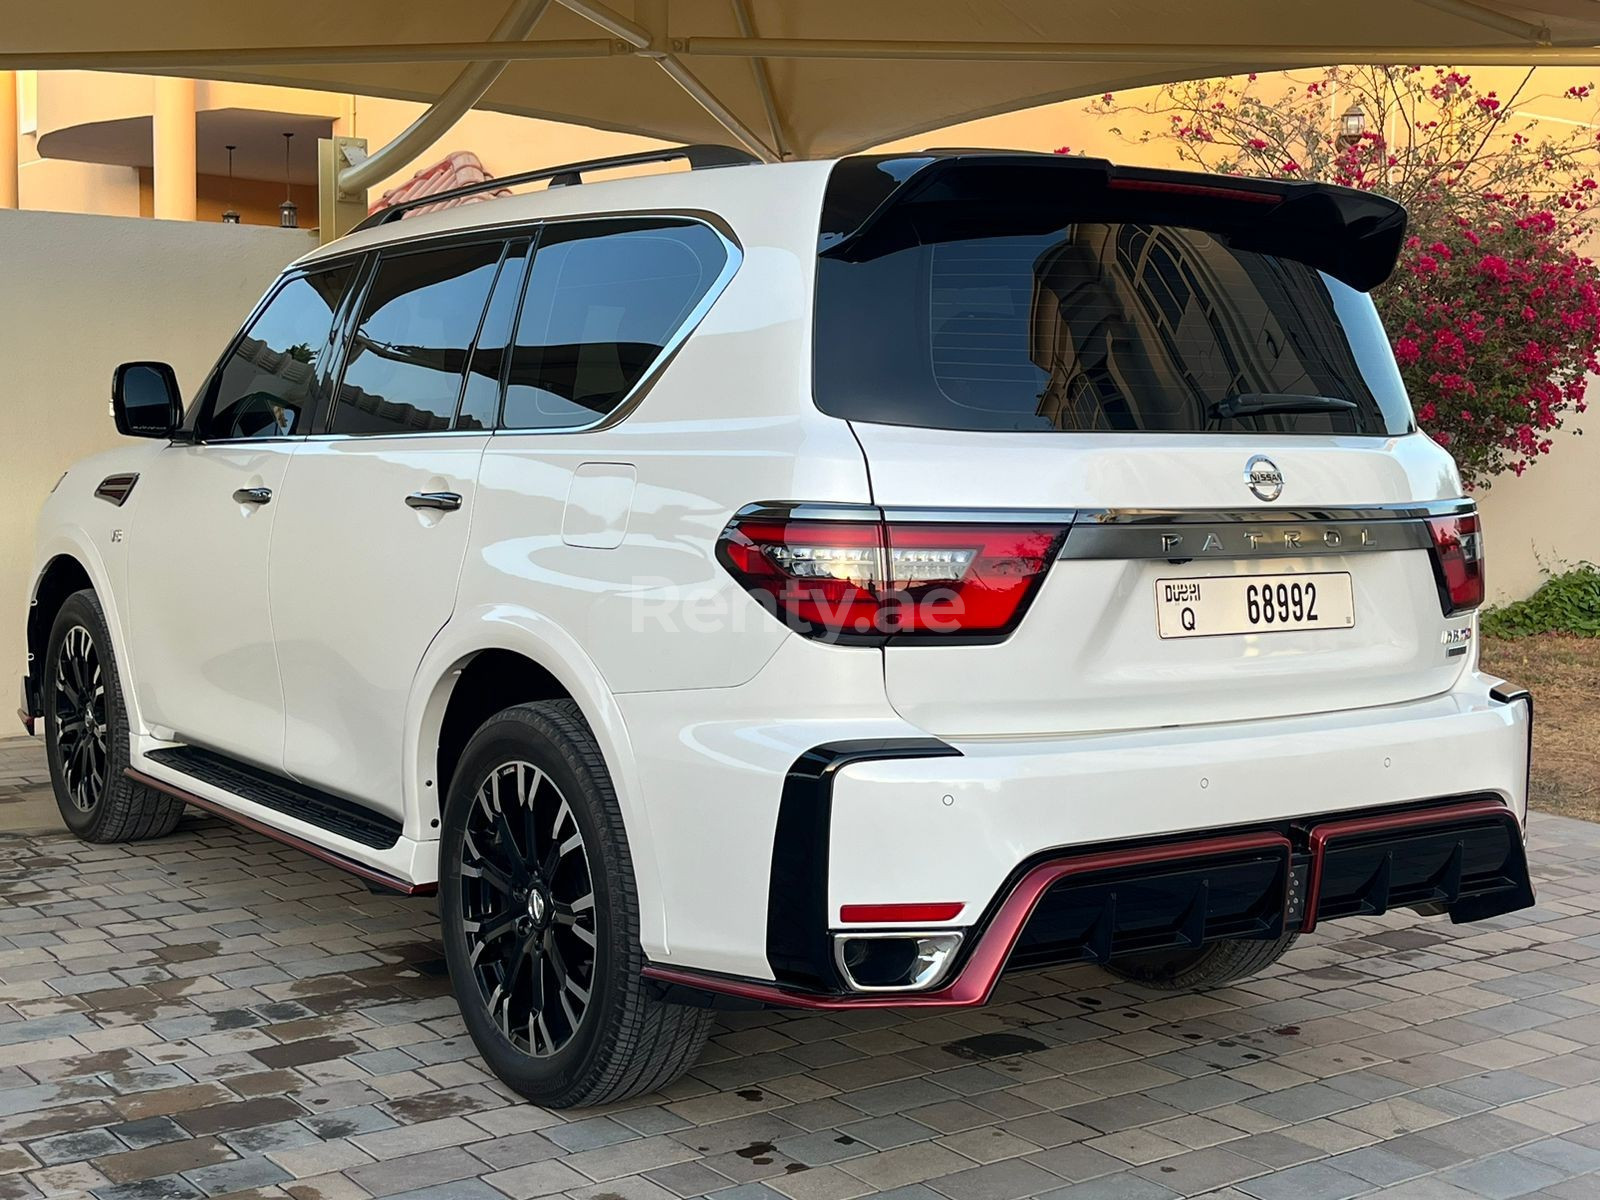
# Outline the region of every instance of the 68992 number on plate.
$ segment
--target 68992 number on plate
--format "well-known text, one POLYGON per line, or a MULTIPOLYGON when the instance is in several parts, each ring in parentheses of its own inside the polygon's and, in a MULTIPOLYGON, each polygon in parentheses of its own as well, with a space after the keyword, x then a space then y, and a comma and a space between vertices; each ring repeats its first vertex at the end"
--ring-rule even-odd
POLYGON ((1162 638, 1200 637, 1325 629, 1353 628, 1355 620, 1351 575, 1343 572, 1168 579, 1156 580, 1158 631, 1162 638))

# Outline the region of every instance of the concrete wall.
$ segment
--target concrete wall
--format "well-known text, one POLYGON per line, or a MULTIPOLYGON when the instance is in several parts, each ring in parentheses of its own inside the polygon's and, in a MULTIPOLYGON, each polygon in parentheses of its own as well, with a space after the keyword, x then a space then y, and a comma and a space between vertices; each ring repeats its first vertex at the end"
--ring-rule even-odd
MULTIPOLYGON (((1600 423, 1591 412, 1567 421, 1565 429, 1556 435, 1552 452, 1520 477, 1502 476, 1477 497, 1484 522, 1489 600, 1496 605, 1527 596, 1543 582, 1542 567, 1556 573, 1583 561, 1600 563, 1600 423)), ((1592 380, 1589 392, 1591 407, 1600 403, 1600 389, 1592 380)))
POLYGON ((72 461, 110 446, 116 439, 108 408, 111 373, 118 362, 137 358, 171 361, 186 392, 192 392, 257 299, 285 264, 314 246, 314 233, 299 231, 51 213, 0 211, 0 490, 0 678, 8 721, 13 691, 25 659, 24 624, 35 518, 49 489, 72 461))

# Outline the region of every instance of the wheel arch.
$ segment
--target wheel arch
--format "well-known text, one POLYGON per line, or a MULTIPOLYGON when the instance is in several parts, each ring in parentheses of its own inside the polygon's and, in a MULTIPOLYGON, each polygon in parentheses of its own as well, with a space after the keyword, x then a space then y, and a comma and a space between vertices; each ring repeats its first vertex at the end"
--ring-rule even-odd
POLYGON ((136 737, 144 729, 137 696, 136 674, 131 660, 123 611, 123 597, 114 585, 110 570, 91 540, 75 526, 61 526, 41 542, 37 550, 26 620, 27 671, 35 686, 39 685, 48 635, 63 602, 74 592, 87 589, 93 591, 104 613, 119 673, 131 734, 136 737))
POLYGON ((516 704, 546 699, 571 699, 599 744, 623 813, 641 909, 642 932, 647 951, 665 946, 665 924, 656 856, 633 753, 621 712, 597 667, 566 633, 540 614, 499 605, 478 614, 460 615, 436 638, 418 672, 408 710, 405 779, 407 793, 406 834, 421 840, 439 839, 440 815, 455 765, 472 733, 496 712, 516 704))

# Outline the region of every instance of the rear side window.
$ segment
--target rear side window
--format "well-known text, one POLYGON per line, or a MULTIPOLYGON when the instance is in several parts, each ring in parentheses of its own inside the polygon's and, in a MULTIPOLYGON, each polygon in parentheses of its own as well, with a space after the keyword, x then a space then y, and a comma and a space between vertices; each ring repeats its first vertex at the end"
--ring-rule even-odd
POLYGON ((318 403, 332 335, 333 317, 356 270, 348 264, 290 278, 279 287, 235 344, 210 386, 195 431, 203 441, 304 435, 309 431, 318 403))
POLYGON ((504 248, 498 241, 384 255, 362 302, 361 316, 349 347, 330 431, 358 436, 443 431, 452 428, 471 351, 504 248))
POLYGON ((501 425, 509 429, 558 429, 587 425, 613 412, 655 364, 687 331, 700 305, 711 292, 728 263, 728 246, 716 232, 699 222, 664 219, 553 223, 541 232, 514 337, 501 425))
POLYGON ((982 236, 982 217, 962 224, 960 238, 907 246, 857 261, 820 257, 815 330, 815 387, 818 406, 833 415, 866 421, 961 430, 1069 432, 1118 431, 1396 435, 1412 429, 1409 402, 1369 297, 1293 258, 1230 247, 1223 237, 1177 225, 1101 221, 1070 223, 1047 232, 982 236), (1349 403, 1320 411, 1281 411, 1317 407, 1319 396, 1349 403))

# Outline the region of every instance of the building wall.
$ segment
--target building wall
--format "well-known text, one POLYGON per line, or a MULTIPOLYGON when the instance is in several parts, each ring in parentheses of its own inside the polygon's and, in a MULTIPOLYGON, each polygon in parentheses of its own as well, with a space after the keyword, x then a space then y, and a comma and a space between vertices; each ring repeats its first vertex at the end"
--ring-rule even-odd
MULTIPOLYGON (((1600 563, 1600 421, 1592 420, 1592 412, 1568 421, 1564 430, 1555 435, 1553 450, 1520 477, 1503 476, 1477 498, 1483 516, 1487 561, 1487 581, 1490 603, 1502 603, 1527 596, 1542 583, 1546 569, 1553 575, 1581 562, 1600 563)), ((1590 404, 1600 404, 1600 391, 1591 380, 1590 404)))
POLYGON ((0 212, 0 362, 5 363, 6 387, 0 402, 0 490, 7 502, 0 508, 0 674, 12 688, 25 660, 24 625, 36 515, 45 496, 69 464, 116 441, 108 406, 112 369, 124 359, 170 360, 186 392, 192 392, 268 284, 285 264, 314 246, 314 233, 55 213, 0 212))

